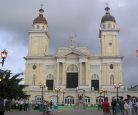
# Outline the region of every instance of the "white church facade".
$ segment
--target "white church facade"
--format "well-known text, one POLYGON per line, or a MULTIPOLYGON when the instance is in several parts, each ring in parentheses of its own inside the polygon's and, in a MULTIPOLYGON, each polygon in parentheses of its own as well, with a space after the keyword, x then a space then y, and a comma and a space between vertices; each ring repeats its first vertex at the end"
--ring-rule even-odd
POLYGON ((119 52, 119 29, 117 28, 117 24, 115 19, 110 13, 110 8, 107 6, 105 9, 105 14, 101 19, 99 35, 101 48, 101 54, 94 54, 86 47, 77 47, 72 43, 69 47, 65 47, 57 49, 56 55, 52 55, 48 53, 49 44, 48 27, 48 23, 46 19, 43 15, 44 10, 41 8, 39 11, 39 16, 35 18, 33 22, 32 29, 29 33, 29 42, 28 53, 25 58, 26 62, 25 67, 25 84, 29 86, 26 89, 27 94, 30 95, 30 100, 37 100, 42 99, 42 92, 44 100, 53 100, 53 102, 57 102, 57 99, 59 104, 63 103, 66 105, 70 104, 74 105, 79 100, 80 96, 88 104, 95 104, 97 101, 105 96, 108 96, 110 100, 117 95, 117 88, 114 87, 114 84, 121 84, 118 89, 118 96, 124 96, 124 90, 122 72, 122 57, 119 52), (47 86, 40 89, 40 84, 47 86), (60 92, 55 91, 55 88, 60 88, 60 92))

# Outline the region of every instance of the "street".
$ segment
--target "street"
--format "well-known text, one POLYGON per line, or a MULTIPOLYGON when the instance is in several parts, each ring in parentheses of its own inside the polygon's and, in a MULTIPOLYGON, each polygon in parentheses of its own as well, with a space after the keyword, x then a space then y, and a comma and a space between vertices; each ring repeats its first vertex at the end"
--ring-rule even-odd
MULTIPOLYGON (((62 110, 59 110, 51 112, 54 114, 52 115, 79 115, 77 114, 82 115, 102 115, 102 111, 94 111, 80 110, 72 110, 68 111, 62 110)), ((5 115, 41 115, 41 112, 33 111, 12 111, 8 112, 5 112, 5 115)))

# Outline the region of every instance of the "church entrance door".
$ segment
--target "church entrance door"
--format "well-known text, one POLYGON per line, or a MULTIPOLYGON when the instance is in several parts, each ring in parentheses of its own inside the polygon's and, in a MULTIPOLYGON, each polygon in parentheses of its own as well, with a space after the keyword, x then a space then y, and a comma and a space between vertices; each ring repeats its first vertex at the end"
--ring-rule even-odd
POLYGON ((53 80, 46 80, 46 85, 48 88, 48 90, 53 90, 53 80))
POLYGON ((94 87, 94 90, 99 90, 99 80, 91 80, 91 87, 94 87))
POLYGON ((67 88, 74 88, 78 87, 78 73, 67 73, 66 87, 67 88))

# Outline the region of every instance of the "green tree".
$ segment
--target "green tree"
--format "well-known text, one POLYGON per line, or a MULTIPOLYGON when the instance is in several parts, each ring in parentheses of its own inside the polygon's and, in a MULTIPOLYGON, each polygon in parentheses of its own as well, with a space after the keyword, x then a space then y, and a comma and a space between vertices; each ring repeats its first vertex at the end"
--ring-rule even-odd
POLYGON ((23 90, 26 86, 27 85, 22 85, 18 84, 22 81, 23 78, 20 78, 21 75, 23 75, 23 73, 19 73, 14 75, 12 75, 11 71, 6 70, 1 76, 0 87, 0 97, 10 99, 17 99, 26 98, 28 97, 23 90))

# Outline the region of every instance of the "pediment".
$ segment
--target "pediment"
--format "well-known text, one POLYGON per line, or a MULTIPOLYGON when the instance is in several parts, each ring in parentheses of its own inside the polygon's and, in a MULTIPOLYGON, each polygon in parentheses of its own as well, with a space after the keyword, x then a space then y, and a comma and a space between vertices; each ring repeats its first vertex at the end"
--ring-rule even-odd
POLYGON ((72 51, 66 53, 64 56, 87 56, 85 54, 79 51, 72 50, 72 51))
POLYGON ((82 49, 82 51, 79 49, 63 48, 62 48, 57 51, 57 55, 55 56, 60 57, 74 57, 85 56, 89 56, 89 54, 84 52, 82 49))
POLYGON ((73 53, 70 53, 66 55, 63 56, 71 58, 76 58, 80 56, 81 55, 76 54, 72 52, 73 53))

